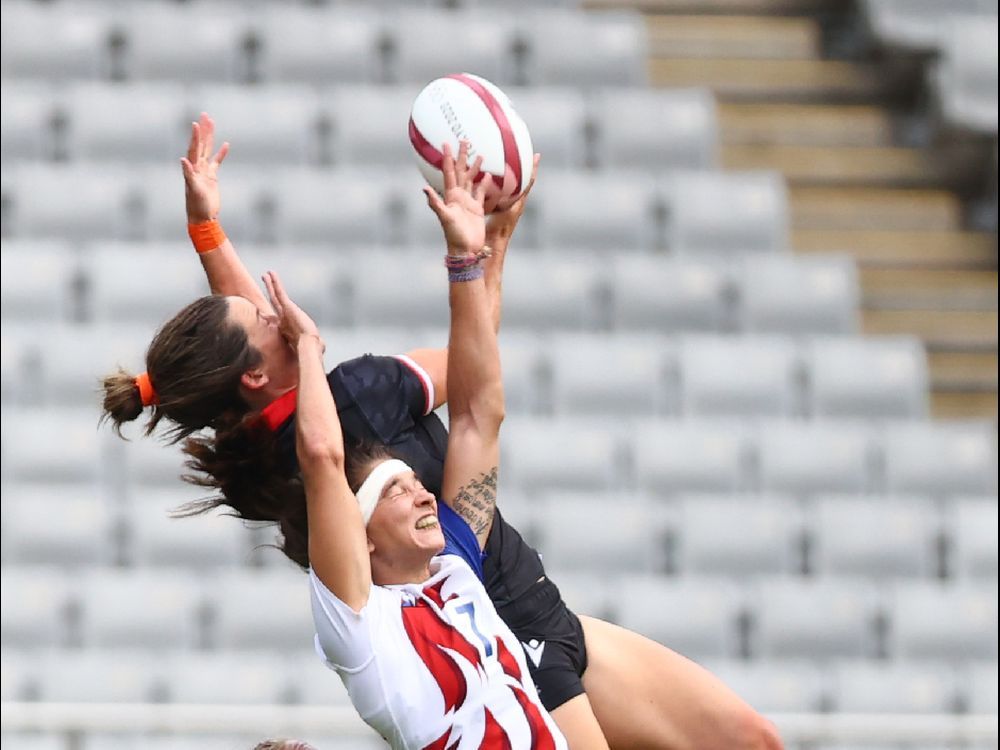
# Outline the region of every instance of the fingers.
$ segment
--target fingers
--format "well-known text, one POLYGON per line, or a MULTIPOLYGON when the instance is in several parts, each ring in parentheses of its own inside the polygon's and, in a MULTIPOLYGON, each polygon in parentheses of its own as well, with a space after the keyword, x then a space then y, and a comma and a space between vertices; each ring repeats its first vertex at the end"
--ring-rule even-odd
POLYGON ((535 153, 533 159, 533 165, 531 178, 526 188, 522 192, 522 197, 527 196, 535 183, 537 177, 538 167, 540 162, 541 156, 539 153, 535 153))
POLYGON ((428 200, 428 204, 433 211, 437 215, 439 219, 443 219, 445 210, 445 206, 442 200, 435 190, 429 186, 425 186, 423 189, 428 200))
POLYGON ((462 138, 459 143, 459 149, 457 158, 455 162, 455 169, 457 186, 463 189, 468 190, 467 176, 469 171, 467 162, 468 158, 469 142, 462 138))
POLYGON ((480 178, 483 158, 480 154, 476 158, 472 165, 467 172, 467 180, 466 189, 472 191, 474 186, 480 178))
POLYGON ((200 130, 198 122, 192 122, 191 135, 186 156, 187 160, 192 163, 197 161, 200 148, 200 130))
POLYGON ((446 193, 456 186, 456 167, 454 158, 449 144, 445 143, 443 146, 442 173, 444 181, 444 192, 446 193))
POLYGON ((214 164, 217 168, 222 163, 226 156, 229 152, 230 146, 229 142, 224 142, 220 148, 218 152, 213 159, 214 164))
POLYGON ((202 112, 200 118, 200 125, 203 132, 202 147, 202 151, 199 157, 207 160, 212 154, 214 143, 214 122, 206 112, 202 112))
POLYGON ((189 184, 194 178, 194 169, 188 157, 182 157, 180 160, 186 184, 189 184))

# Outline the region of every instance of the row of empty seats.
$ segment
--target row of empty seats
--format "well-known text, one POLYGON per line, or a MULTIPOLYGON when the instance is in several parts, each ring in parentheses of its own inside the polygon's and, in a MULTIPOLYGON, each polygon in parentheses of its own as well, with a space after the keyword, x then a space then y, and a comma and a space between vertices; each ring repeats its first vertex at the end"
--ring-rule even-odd
MULTIPOLYGON (((523 415, 631 417, 723 417, 768 418, 781 417, 891 419, 926 417, 928 372, 923 346, 915 337, 809 337, 800 343, 788 336, 571 334, 547 335, 515 332, 500 344, 506 368, 504 380, 509 412, 523 415)), ((122 365, 137 373, 144 369, 143 353, 152 337, 152 327, 121 331, 108 327, 60 327, 40 335, 38 327, 15 328, 9 325, 3 330, 3 390, 11 405, 71 407, 99 408, 101 379, 122 365)), ((323 329, 331 349, 328 366, 366 353, 395 354, 425 346, 445 346, 447 329, 412 331, 368 329, 323 329)))
MULTIPOLYGON (((175 84, 76 84, 64 86, 4 82, 2 97, 3 158, 14 161, 58 159, 171 163, 185 151, 191 124, 203 110, 211 113, 217 124, 217 145, 227 140, 233 145, 228 164, 251 163, 293 164, 324 163, 409 167, 414 158, 406 127, 418 86, 379 86, 347 85, 319 88, 289 85, 183 87, 175 84)), ((569 167, 711 168, 715 163, 717 127, 714 98, 708 89, 640 89, 607 88, 588 93, 569 87, 508 87, 504 90, 530 129, 534 150, 542 154, 547 169, 569 167)))
MULTIPOLYGON (((688 575, 682 577, 629 573, 566 572, 553 566, 549 572, 571 607, 582 613, 603 617, 640 632, 693 657, 796 658, 818 660, 832 657, 973 660, 997 658, 997 581, 894 580, 881 585, 860 577, 762 576, 742 583, 727 577, 688 575)), ((210 651, 245 649, 309 652, 314 630, 308 604, 308 583, 303 572, 271 569, 216 570, 209 578, 200 571, 169 569, 89 569, 68 579, 65 570, 21 566, 3 571, 3 641, 6 649, 76 646, 103 648, 206 648, 210 651)))
POLYGON ((362 6, 320 7, 284 3, 272 6, 240 3, 193 3, 145 2, 138 4, 21 1, 4 3, 2 74, 4 78, 166 80, 196 82, 216 81, 399 82, 423 83, 447 73, 471 71, 502 84, 644 85, 646 81, 646 30, 641 14, 626 11, 581 13, 577 10, 521 8, 514 14, 499 9, 470 11, 401 7, 390 14, 362 6), (450 40, 447 45, 426 43, 430 38, 450 40), (36 44, 43 37, 49 44, 36 44))
MULTIPOLYGON (((532 193, 518 237, 523 246, 602 249, 667 249, 680 252, 701 253, 766 252, 788 248, 788 208, 785 182, 779 173, 763 171, 730 172, 675 170, 662 172, 550 170, 532 193)), ((396 244, 439 244, 440 228, 427 206, 418 172, 408 161, 403 169, 243 168, 226 165, 222 220, 234 240, 245 243, 396 244)), ((3 170, 3 238, 178 240, 184 236, 183 182, 179 166, 147 167, 42 164, 35 162, 3 170)))
MULTIPOLYGON (((715 258, 633 252, 571 253, 535 250, 514 241, 504 266, 503 319, 505 332, 608 331, 639 335, 690 332, 723 332, 842 335, 858 333, 859 280, 855 260, 845 255, 799 256, 781 253, 758 257, 715 258)), ((16 340, 19 327, 49 325, 54 336, 93 339, 109 333, 101 328, 111 323, 121 339, 144 338, 183 306, 210 291, 205 276, 188 242, 137 245, 121 242, 94 242, 77 246, 67 242, 6 240, 0 255, 5 332, 16 340), (156 269, 155 283, 144 283, 146 269, 156 269), (59 324, 72 326, 65 336, 59 324), (97 323, 92 330, 80 323, 97 323)), ((442 245, 407 250, 379 247, 328 249, 306 246, 242 247, 239 254, 253 276, 270 269, 280 273, 295 300, 322 326, 357 328, 356 340, 366 333, 405 326, 447 329, 447 279, 441 268, 442 245)))
MULTIPOLYGON (((513 491, 565 490, 599 492, 639 489, 662 497, 684 492, 774 492, 797 495, 822 493, 865 494, 924 494, 936 497, 997 492, 997 433, 993 423, 974 421, 889 421, 880 425, 858 420, 820 420, 656 419, 607 416, 552 418, 519 416, 506 422, 500 438, 504 457, 503 481, 513 491)), ((165 447, 153 439, 139 439, 138 428, 126 432, 137 439, 121 442, 108 427, 98 430, 96 408, 78 409, 4 409, 2 462, 3 480, 48 483, 74 483, 82 491, 99 487, 123 497, 159 485, 175 485, 183 458, 178 448, 165 447)))
MULTIPOLYGON (((681 575, 758 576, 768 574, 853 575, 872 578, 997 578, 997 505, 988 497, 954 497, 942 506, 923 496, 881 497, 819 494, 802 503, 785 494, 681 494, 667 503, 646 493, 624 492, 584 493, 549 491, 531 495, 502 487, 500 510, 555 568, 598 574, 612 572, 668 572, 681 575)), ((132 567, 182 566, 202 570, 210 567, 280 565, 285 561, 280 552, 267 546, 274 541, 274 528, 254 529, 224 514, 170 519, 166 515, 198 495, 193 488, 141 489, 124 508, 101 497, 98 492, 57 485, 9 482, 4 484, 3 564, 12 565, 104 566, 122 564, 132 567)))

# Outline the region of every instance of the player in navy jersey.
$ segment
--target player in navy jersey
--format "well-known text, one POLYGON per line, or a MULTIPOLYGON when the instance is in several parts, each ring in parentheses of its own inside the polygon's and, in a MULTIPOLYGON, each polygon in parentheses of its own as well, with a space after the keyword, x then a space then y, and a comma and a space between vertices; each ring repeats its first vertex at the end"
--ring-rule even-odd
MULTIPOLYGON (((309 562, 304 496, 288 438, 294 431, 296 369, 280 339, 273 311, 225 236, 203 231, 219 214, 217 171, 226 147, 212 155, 210 120, 205 117, 195 126, 185 169, 189 223, 213 292, 220 295, 196 301, 161 329, 146 355, 148 375, 137 380, 124 372, 107 380, 105 405, 116 426, 143 413, 143 400, 152 408, 149 430, 166 417, 176 439, 191 437, 186 446, 206 486, 220 489, 225 502, 246 518, 278 523, 285 554, 306 568, 309 562)), ((570 740, 605 735, 612 747, 699 748, 781 747, 772 726, 705 670, 662 646, 619 627, 569 612, 536 554, 498 512, 485 544, 484 581, 496 608, 522 643, 544 644, 538 664, 528 661, 543 701, 570 740)), ((349 446, 376 440, 402 452, 437 495, 447 432, 431 410, 447 400, 446 351, 426 349, 410 352, 410 358, 364 357, 339 365, 328 376, 349 446)), ((487 241, 495 252, 485 263, 494 325, 499 326, 501 274, 507 243, 525 204, 522 200, 509 210, 489 218, 487 241)), ((457 509, 470 524, 478 522, 474 507, 457 509)))

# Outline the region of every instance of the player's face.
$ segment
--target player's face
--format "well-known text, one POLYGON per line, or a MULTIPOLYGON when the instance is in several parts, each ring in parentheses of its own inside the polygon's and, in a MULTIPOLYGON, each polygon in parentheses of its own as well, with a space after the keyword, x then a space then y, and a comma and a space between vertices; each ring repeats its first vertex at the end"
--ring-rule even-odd
POLYGON ((411 470, 393 476, 386 482, 367 528, 368 537, 374 548, 373 555, 382 555, 385 560, 403 561, 411 558, 415 560, 426 559, 438 553, 444 548, 445 540, 438 520, 436 499, 423 486, 411 470))
POLYGON ((280 332, 277 316, 272 313, 265 314, 246 298, 238 296, 228 296, 227 300, 228 304, 228 313, 227 317, 230 322, 243 328, 247 335, 250 345, 260 352, 263 358, 262 366, 273 377, 275 373, 270 371, 284 370, 298 366, 294 352, 280 332))

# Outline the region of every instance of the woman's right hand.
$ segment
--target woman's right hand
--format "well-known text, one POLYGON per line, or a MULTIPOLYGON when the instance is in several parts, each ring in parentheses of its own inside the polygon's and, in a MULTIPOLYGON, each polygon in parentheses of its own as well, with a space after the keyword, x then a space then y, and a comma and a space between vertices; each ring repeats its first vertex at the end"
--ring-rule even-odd
POLYGON ((302 309, 289 298, 277 273, 273 271, 269 271, 262 277, 271 303, 277 315, 280 332, 292 348, 297 351, 300 340, 304 337, 314 337, 321 343, 321 348, 326 349, 316 324, 302 309))
POLYGON ((225 142, 213 156, 212 151, 214 144, 214 122, 208 114, 203 112, 197 122, 193 123, 187 156, 180 158, 185 181, 185 192, 188 223, 200 223, 216 219, 220 210, 221 201, 218 180, 218 171, 229 150, 229 143, 225 142))

